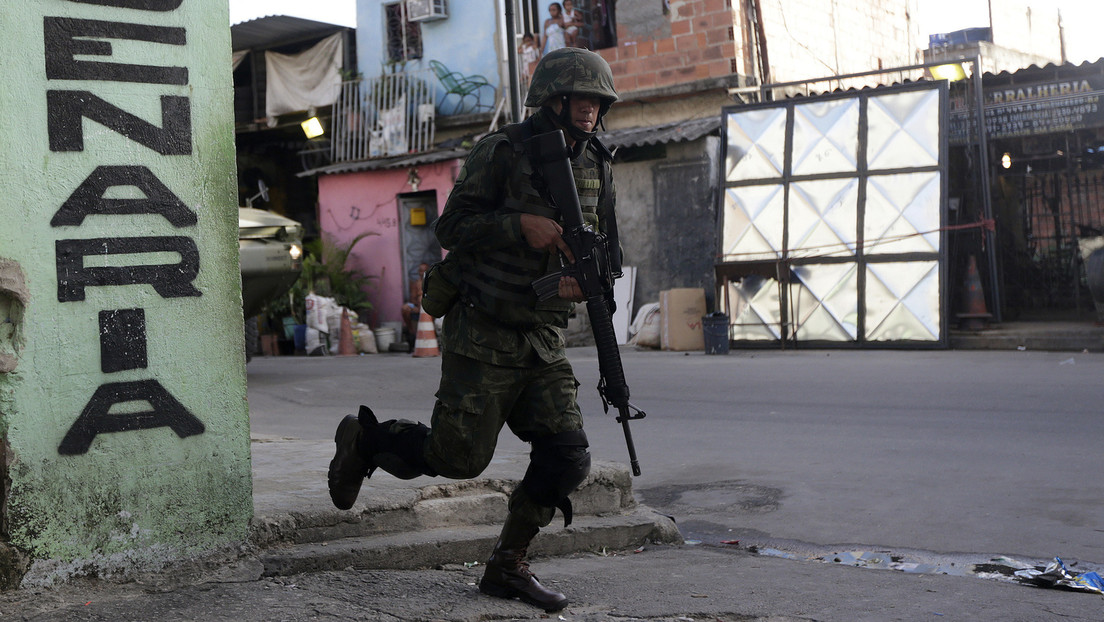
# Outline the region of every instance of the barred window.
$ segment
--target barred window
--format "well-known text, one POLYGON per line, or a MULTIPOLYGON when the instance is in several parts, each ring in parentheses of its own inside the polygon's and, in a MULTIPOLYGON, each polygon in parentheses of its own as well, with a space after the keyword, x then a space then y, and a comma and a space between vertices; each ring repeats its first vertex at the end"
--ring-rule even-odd
POLYGON ((391 4, 384 5, 387 48, 387 57, 390 62, 401 62, 422 58, 422 41, 420 23, 407 21, 405 14, 405 2, 398 2, 391 4))

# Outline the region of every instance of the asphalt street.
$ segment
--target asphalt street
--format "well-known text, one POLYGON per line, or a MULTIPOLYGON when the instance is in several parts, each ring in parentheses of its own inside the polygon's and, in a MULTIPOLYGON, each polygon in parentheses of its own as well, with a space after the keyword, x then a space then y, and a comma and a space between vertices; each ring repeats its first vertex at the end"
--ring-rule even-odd
MULTIPOLYGON (((830 549, 911 551, 975 557, 1004 555, 1043 560, 1055 557, 1104 565, 1104 480, 1098 477, 1104 426, 1104 355, 1093 353, 958 351, 734 351, 727 356, 625 349, 621 352, 633 403, 649 414, 631 425, 644 474, 633 481, 637 500, 674 516, 687 538, 711 542, 738 539, 802 554, 830 549)), ((381 416, 428 421, 438 378, 439 359, 390 354, 344 358, 273 358, 257 360, 248 367, 252 432, 302 439, 330 439, 339 417, 365 402, 381 416)), ((599 374, 593 348, 570 348, 593 455, 600 460, 628 460, 620 427, 603 411, 595 388, 599 374)), ((523 451, 525 446, 504 432, 499 448, 523 451)))

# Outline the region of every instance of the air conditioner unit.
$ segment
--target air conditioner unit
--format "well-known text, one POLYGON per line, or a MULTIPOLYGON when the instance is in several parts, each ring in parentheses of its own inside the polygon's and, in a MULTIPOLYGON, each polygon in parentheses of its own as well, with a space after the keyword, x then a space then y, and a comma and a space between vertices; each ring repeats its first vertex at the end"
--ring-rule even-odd
POLYGON ((407 0, 406 5, 407 20, 412 22, 433 21, 447 18, 447 0, 407 0))

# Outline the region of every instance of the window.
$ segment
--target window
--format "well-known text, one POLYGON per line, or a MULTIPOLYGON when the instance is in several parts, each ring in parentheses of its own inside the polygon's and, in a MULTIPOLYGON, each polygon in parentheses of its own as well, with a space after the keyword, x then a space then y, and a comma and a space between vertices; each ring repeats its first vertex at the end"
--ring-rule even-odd
POLYGON ((419 23, 407 21, 405 14, 405 2, 384 5, 387 49, 387 57, 390 62, 400 63, 410 60, 422 58, 422 45, 421 28, 419 23))
MULTIPOLYGON (((616 0, 572 0, 573 10, 582 16, 582 24, 576 36, 576 46, 592 50, 613 47, 617 45, 617 25, 615 13, 616 0)), ((542 1, 542 11, 539 18, 541 26, 534 32, 543 34, 543 20, 548 17, 548 7, 551 3, 542 1)), ((522 4, 522 14, 527 18, 529 14, 529 6, 522 4)), ((562 9, 566 9, 563 5, 563 0, 559 0, 562 9)))
POLYGON ((599 49, 617 46, 616 20, 615 13, 616 0, 582 0, 575 3, 581 8, 585 9, 584 14, 585 29, 590 49, 599 49))

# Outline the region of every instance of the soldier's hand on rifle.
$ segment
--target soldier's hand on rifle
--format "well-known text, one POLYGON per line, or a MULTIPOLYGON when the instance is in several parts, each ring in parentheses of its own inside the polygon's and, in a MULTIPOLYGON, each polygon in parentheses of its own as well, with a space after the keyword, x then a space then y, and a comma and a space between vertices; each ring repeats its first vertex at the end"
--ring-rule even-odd
POLYGON ((574 277, 565 276, 560 278, 558 288, 558 297, 562 299, 577 303, 585 301, 585 297, 579 284, 574 277))
POLYGON ((562 252, 568 261, 574 263, 574 258, 570 249, 562 237, 563 229, 558 223, 550 219, 532 214, 521 214, 521 231, 525 240, 532 248, 544 250, 551 253, 562 252))

